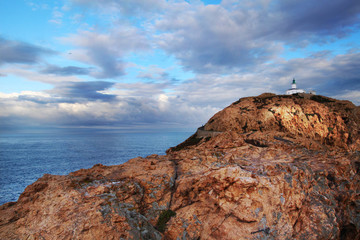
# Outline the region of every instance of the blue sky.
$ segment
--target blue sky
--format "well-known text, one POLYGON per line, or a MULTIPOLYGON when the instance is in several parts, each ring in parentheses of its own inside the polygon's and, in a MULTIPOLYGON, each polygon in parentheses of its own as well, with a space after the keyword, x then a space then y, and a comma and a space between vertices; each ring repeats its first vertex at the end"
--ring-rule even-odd
POLYGON ((182 0, 61 0, 53 1, 37 0, 0 0, 0 123, 1 130, 26 126, 73 127, 154 128, 195 128, 206 122, 213 114, 242 97, 258 95, 264 92, 284 93, 289 86, 293 77, 297 79, 298 86, 307 90, 314 89, 319 94, 360 103, 360 3, 356 0, 313 1, 309 0, 245 0, 241 1, 229 0, 218 1, 182 0))

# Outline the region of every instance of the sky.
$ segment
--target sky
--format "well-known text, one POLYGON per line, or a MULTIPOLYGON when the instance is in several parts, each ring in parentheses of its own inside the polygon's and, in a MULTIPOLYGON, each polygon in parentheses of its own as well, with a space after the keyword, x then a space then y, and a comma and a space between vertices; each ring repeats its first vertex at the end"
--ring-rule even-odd
POLYGON ((360 106, 360 2, 356 0, 209 0, 57 0, 0 0, 0 130, 14 130, 28 127, 73 128, 166 129, 196 128, 204 124, 215 113, 242 97, 254 96, 267 92, 282 94, 290 87, 293 78, 297 80, 298 87, 307 90, 315 90, 318 94, 350 101, 360 106))

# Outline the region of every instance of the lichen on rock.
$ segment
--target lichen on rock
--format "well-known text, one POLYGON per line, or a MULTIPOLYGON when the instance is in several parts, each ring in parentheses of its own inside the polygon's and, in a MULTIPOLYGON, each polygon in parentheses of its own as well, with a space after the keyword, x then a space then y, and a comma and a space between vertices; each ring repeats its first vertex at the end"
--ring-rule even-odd
POLYGON ((122 165, 112 166, 95 165, 92 169, 83 169, 65 176, 45 175, 26 189, 17 202, 4 204, 0 208, 0 239, 239 239, 360 239, 360 108, 347 101, 340 101, 320 96, 315 97, 306 95, 280 96, 272 94, 264 94, 257 97, 243 98, 213 116, 201 129, 201 134, 195 134, 182 144, 168 150, 165 156, 152 155, 145 158, 135 158, 122 165))

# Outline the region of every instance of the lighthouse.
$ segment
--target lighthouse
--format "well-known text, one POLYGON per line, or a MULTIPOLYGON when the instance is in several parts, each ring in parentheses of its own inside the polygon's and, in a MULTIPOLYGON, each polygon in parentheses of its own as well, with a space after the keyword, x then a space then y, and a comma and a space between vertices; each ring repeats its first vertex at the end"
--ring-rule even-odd
POLYGON ((295 78, 293 78, 292 85, 291 84, 291 89, 289 89, 286 91, 286 95, 290 95, 300 93, 306 93, 305 90, 301 89, 298 89, 296 83, 295 78))

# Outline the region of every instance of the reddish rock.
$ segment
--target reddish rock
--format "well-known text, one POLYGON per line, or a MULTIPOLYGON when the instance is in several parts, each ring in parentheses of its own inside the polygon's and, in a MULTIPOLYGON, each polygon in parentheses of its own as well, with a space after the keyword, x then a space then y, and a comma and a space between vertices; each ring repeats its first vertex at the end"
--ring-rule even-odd
POLYGON ((322 144, 329 146, 336 146, 348 149, 358 149, 360 145, 359 123, 360 115, 359 107, 357 107, 348 101, 341 101, 317 95, 302 94, 295 96, 280 96, 269 94, 264 94, 257 97, 245 98, 241 99, 213 116, 205 126, 204 130, 219 131, 228 131, 232 130, 243 133, 253 131, 274 131, 285 132, 294 136, 299 136, 318 141, 322 144))
POLYGON ((27 188, 16 203, 8 203, 0 206, 0 239, 288 239, 360 239, 360 109, 351 103, 319 96, 278 96, 271 94, 264 94, 257 97, 241 99, 213 116, 204 127, 182 144, 168 150, 165 156, 152 155, 146 158, 135 158, 122 165, 110 166, 96 165, 90 169, 83 169, 65 176, 45 175, 27 188))
POLYGON ((174 182, 174 163, 161 156, 152 155, 147 158, 135 158, 122 165, 108 167, 101 165, 97 165, 90 169, 83 169, 65 176, 57 176, 45 175, 32 185, 28 186, 20 197, 17 203, 3 205, 0 210, 0 239, 7 239, 127 239, 161 239, 161 235, 154 227, 160 212, 168 208, 171 194, 170 190, 174 182))

